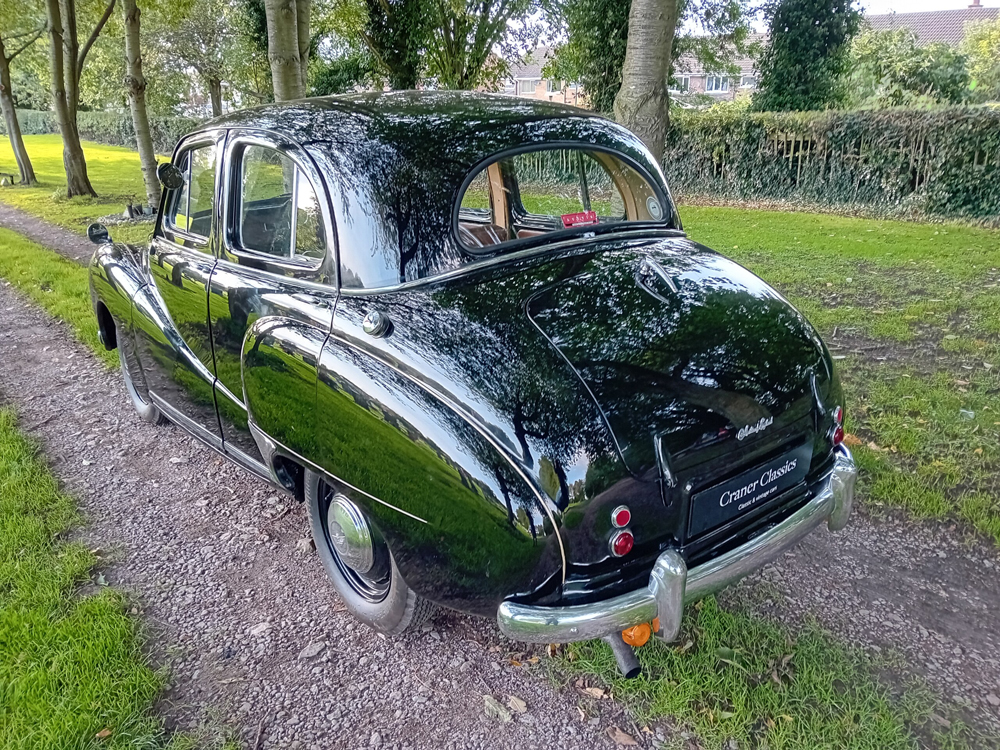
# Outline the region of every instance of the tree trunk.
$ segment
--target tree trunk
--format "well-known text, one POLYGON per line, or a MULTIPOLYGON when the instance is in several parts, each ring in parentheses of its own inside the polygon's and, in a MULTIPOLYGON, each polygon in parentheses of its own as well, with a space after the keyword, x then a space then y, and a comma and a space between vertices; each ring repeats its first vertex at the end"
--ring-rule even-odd
POLYGON ((160 195, 160 187, 156 172, 157 164, 151 136, 145 100, 146 80, 143 74, 140 47, 140 11, 135 0, 122 0, 125 28, 126 75, 124 83, 128 93, 132 118, 140 160, 148 205, 155 210, 159 203, 160 195))
POLYGON ((12 96, 10 71, 9 62, 2 38, 0 38, 0 109, 3 115, 11 145, 19 171, 20 183, 24 185, 32 185, 37 183, 31 162, 24 145, 19 123, 12 96))
POLYGON ((310 30, 311 0, 296 0, 296 18, 300 73, 302 81, 302 95, 306 96, 308 92, 308 69, 310 45, 310 30))
MULTIPOLYGON (((299 24, 297 18, 297 10, 298 0, 264 0, 268 37, 268 55, 276 101, 285 101, 304 97, 303 80, 299 42, 299 24)), ((308 13, 308 3, 304 5, 308 13)), ((305 28, 308 30, 308 19, 305 28)))
MULTIPOLYGON (((86 163, 76 123, 76 103, 70 104, 67 99, 66 81, 67 69, 64 58, 64 41, 60 0, 46 0, 46 4, 50 41, 50 66, 53 107, 64 145, 63 152, 64 166, 67 179, 67 197, 82 195, 97 196, 88 178, 86 163)), ((68 5, 72 5, 75 0, 64 0, 68 5)), ((71 65, 75 79, 76 64, 71 65)), ((74 84, 73 92, 77 90, 74 84)))
POLYGON ((213 117, 219 117, 222 113, 222 99, 221 80, 214 78, 209 78, 208 83, 213 117))
POLYGON ((678 15, 678 0, 632 0, 629 18, 629 29, 625 60, 622 69, 622 84, 614 104, 615 119, 627 127, 640 138, 658 161, 662 160, 665 134, 669 116, 668 77, 672 46, 678 15))

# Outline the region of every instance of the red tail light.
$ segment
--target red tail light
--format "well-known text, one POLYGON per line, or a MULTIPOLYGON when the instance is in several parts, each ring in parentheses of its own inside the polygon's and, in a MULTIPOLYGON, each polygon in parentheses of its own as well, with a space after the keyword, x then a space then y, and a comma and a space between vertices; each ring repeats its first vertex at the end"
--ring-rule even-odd
POLYGON ((834 421, 834 428, 832 437, 834 445, 838 445, 843 442, 845 435, 843 427, 843 417, 844 415, 842 407, 836 406, 833 413, 834 421))
POLYGON ((618 532, 612 537, 610 543, 612 554, 618 557, 624 556, 630 552, 634 545, 634 538, 631 532, 626 529, 618 532))
POLYGON ((617 528, 625 528, 630 522, 631 518, 630 509, 626 506, 622 505, 615 508, 612 512, 612 523, 617 528))

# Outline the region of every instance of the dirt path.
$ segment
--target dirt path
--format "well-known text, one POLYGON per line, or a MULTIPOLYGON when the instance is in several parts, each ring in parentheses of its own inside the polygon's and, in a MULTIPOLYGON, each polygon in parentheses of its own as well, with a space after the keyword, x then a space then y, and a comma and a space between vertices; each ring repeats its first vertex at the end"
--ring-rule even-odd
POLYGON ((109 562, 108 583, 134 595, 139 614, 153 630, 154 652, 172 663, 171 687, 160 708, 172 724, 190 728, 213 716, 233 725, 250 747, 263 721, 263 747, 529 748, 614 747, 604 732, 613 724, 633 733, 635 729, 611 702, 602 702, 604 714, 596 725, 581 723, 573 694, 552 690, 538 668, 513 667, 509 662, 512 647, 489 621, 448 614, 438 615, 426 632, 392 641, 377 635, 343 612, 314 551, 297 551, 296 542, 309 536, 305 508, 218 457, 173 426, 153 428, 132 413, 117 373, 108 373, 65 327, 23 301, 4 281, 0 285, 0 399, 17 404, 23 429, 40 440, 56 475, 79 501, 88 518, 87 542, 103 549, 109 562), (527 702, 528 712, 506 723, 484 716, 484 693, 502 701, 512 694, 527 702), (304 651, 324 647, 311 658, 304 651))
MULTIPOLYGON (((58 477, 81 503, 90 520, 86 538, 109 552, 109 582, 134 594, 140 614, 153 630, 157 655, 173 659, 172 686, 161 708, 171 722, 188 728, 211 716, 226 718, 250 744, 263 724, 263 747, 610 747, 605 731, 613 724, 635 731, 609 701, 596 725, 580 723, 573 692, 552 689, 536 668, 512 667, 508 658, 517 647, 503 641, 492 622, 450 614, 439 615, 427 632, 392 642, 374 634, 342 612, 314 552, 298 551, 296 543, 309 535, 304 508, 214 455, 174 427, 152 428, 134 416, 116 374, 106 372, 61 324, 54 322, 0 282, 0 398, 17 403, 25 430, 40 439, 58 477), (530 711, 507 724, 483 716, 483 694, 505 700, 510 693, 526 700, 530 711)), ((843 641, 870 649, 895 649, 946 698, 957 701, 981 729, 1000 729, 1000 556, 995 548, 963 539, 961 532, 936 525, 859 517, 839 536, 818 531, 779 564, 762 572, 739 590, 766 614, 789 623, 813 616, 843 641)))
POLYGON ((87 238, 71 231, 38 218, 22 210, 0 201, 0 226, 14 231, 76 262, 86 265, 93 254, 94 247, 87 238))

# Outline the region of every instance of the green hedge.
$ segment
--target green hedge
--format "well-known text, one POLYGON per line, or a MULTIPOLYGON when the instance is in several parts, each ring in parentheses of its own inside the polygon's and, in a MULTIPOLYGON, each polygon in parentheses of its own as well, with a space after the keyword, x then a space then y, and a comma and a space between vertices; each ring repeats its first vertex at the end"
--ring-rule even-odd
POLYGON ((1000 220, 1000 108, 980 107, 801 113, 749 113, 737 107, 721 107, 707 112, 677 112, 668 134, 663 165, 673 190, 681 197, 707 196, 739 200, 782 200, 890 216, 966 218, 994 223, 1000 220))
MULTIPOLYGON (((78 125, 81 138, 100 143, 136 148, 135 136, 130 113, 96 112, 78 112, 78 125)), ((194 129, 200 121, 192 118, 178 117, 150 117, 150 127, 154 148, 157 153, 171 153, 180 137, 194 129)), ((23 135, 59 133, 54 113, 50 111, 18 110, 18 116, 23 135)), ((6 135, 4 124, 0 119, 0 134, 6 135)))

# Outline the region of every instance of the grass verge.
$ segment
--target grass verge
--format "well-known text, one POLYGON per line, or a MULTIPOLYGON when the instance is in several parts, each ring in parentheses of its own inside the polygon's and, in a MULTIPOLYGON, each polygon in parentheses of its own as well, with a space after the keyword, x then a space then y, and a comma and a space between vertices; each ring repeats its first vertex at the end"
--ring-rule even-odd
POLYGON ((15 232, 0 228, 0 277, 9 282, 55 317, 67 323, 79 340, 91 348, 102 362, 110 366, 118 366, 116 352, 107 352, 97 339, 97 323, 91 307, 89 293, 88 269, 24 238, 15 232))
POLYGON ((77 587, 90 581, 91 571, 99 561, 83 544, 64 541, 61 537, 79 520, 72 499, 59 491, 55 480, 32 446, 18 433, 12 409, 0 408, 0 748, 104 747, 109 748, 139 748, 163 746, 163 725, 149 712, 163 685, 163 677, 149 668, 141 651, 141 640, 134 623, 124 612, 125 601, 119 592, 101 585, 93 595, 79 596, 77 587))
MULTIPOLYGON (((62 142, 59 135, 25 135, 25 145, 31 159, 39 184, 31 187, 14 186, 0 189, 0 200, 52 223, 82 234, 88 225, 102 216, 121 213, 129 200, 140 203, 146 202, 138 154, 131 149, 88 142, 83 143, 89 177, 98 197, 77 197, 70 199, 65 198, 66 181, 62 156, 62 142)), ((152 229, 150 224, 111 226, 111 235, 117 242, 144 242, 152 229)), ((12 150, 6 138, 0 141, 0 169, 17 173, 12 150)))
MULTIPOLYGON (((922 746, 961 748, 976 740, 965 726, 954 721, 946 731, 934 718, 937 705, 926 689, 916 682, 895 698, 870 675, 879 666, 840 645, 816 627, 807 627, 796 638, 755 616, 721 609, 713 598, 689 608, 678 645, 666 646, 654 641, 637 651, 644 670, 643 676, 629 681, 620 677, 609 647, 600 640, 571 645, 557 668, 572 681, 595 675, 642 725, 665 720, 674 731, 667 731, 667 747, 691 747, 680 732, 694 733, 703 748, 729 748, 894 750, 922 746)), ((585 714, 597 708, 593 692, 582 689, 580 708, 585 714)))

